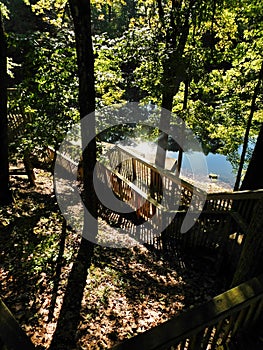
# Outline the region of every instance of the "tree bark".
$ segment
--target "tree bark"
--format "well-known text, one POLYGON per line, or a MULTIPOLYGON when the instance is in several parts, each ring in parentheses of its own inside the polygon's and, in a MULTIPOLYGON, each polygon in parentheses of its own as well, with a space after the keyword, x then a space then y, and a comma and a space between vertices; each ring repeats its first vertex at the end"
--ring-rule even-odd
MULTIPOLYGON (((79 86, 79 103, 81 122, 81 127, 82 145, 87 146, 83 151, 83 182, 84 186, 83 201, 89 213, 95 218, 97 218, 97 198, 93 182, 93 173, 96 162, 96 140, 94 136, 96 134, 95 125, 95 96, 94 73, 94 60, 92 40, 91 17, 90 0, 71 0, 69 2, 74 24, 76 43, 78 64, 79 86), (93 139, 88 143, 89 138, 93 139), (84 118, 89 114, 89 118, 84 118)), ((97 232, 97 225, 91 222, 86 222, 87 220, 86 215, 84 215, 84 225, 85 237, 89 237, 89 241, 94 242, 97 232)))
POLYGON ((232 287, 236 286, 243 282, 260 274, 263 272, 263 198, 258 203, 257 207, 254 211, 252 219, 248 229, 247 235, 238 264, 232 283, 232 287))
MULTIPOLYGON (((262 61, 258 79, 257 83, 255 87, 252 99, 249 117, 248 120, 245 134, 244 139, 242 152, 237 176, 234 188, 234 192, 238 190, 241 179, 242 172, 244 164, 246 152, 247 150, 249 139, 249 134, 255 110, 256 110, 256 100, 258 96, 263 78, 263 61, 262 61)), ((261 187, 257 187, 259 188, 263 188, 262 184, 261 187)), ((250 183, 253 184, 253 181, 250 183)), ((260 182, 263 183, 263 181, 260 182)), ((252 166, 253 168, 253 163, 252 166)), ((242 186, 243 188, 243 183, 242 186)))
POLYGON ((240 188, 240 190, 251 190, 262 189, 263 187, 262 163, 263 145, 263 124, 262 124, 253 153, 246 172, 244 179, 240 188))
MULTIPOLYGON (((93 184, 93 172, 96 160, 96 142, 94 137, 95 133, 95 99, 94 76, 94 61, 92 44, 91 27, 90 0, 70 0, 69 3, 74 24, 78 64, 79 86, 79 103, 81 122, 81 128, 82 144, 85 146, 89 136, 93 137, 83 152, 83 178, 84 186, 83 201, 90 214, 97 218, 97 202, 96 195, 93 184), (86 117, 89 114, 88 123, 86 117)), ((97 235, 97 220, 87 221, 87 215, 84 215, 83 237, 75 260, 68 279, 68 285, 64 297, 56 330, 49 348, 53 350, 66 349, 71 350, 76 349, 76 335, 80 319, 81 303, 86 283, 88 270, 91 264, 91 260, 94 252, 94 240, 97 235)))
MULTIPOLYGON (((182 165, 183 157, 183 150, 184 132, 184 126, 182 126, 181 134, 181 138, 179 146, 178 155, 177 165, 176 170, 176 176, 178 176, 179 177, 182 165)), ((189 82, 187 78, 185 82, 184 96, 183 105, 182 111, 183 109, 183 111, 187 110, 188 99, 189 87, 189 82)))
POLYGON ((0 205, 5 205, 11 203, 12 199, 11 192, 9 188, 9 172, 8 149, 8 131, 7 108, 7 48, 6 39, 3 22, 2 14, 0 9, 0 205))
POLYGON ((170 123, 171 113, 173 102, 174 93, 165 92, 163 94, 162 101, 162 105, 161 105, 165 110, 161 110, 161 115, 159 129, 160 127, 161 132, 159 136, 157 148, 156 153, 155 164, 161 168, 165 168, 166 151, 168 147, 168 139, 170 123))
MULTIPOLYGON (((194 3, 190 1, 189 6, 185 13, 184 21, 181 25, 181 19, 179 20, 181 16, 181 11, 172 6, 170 17, 170 23, 166 31, 166 44, 167 58, 163 61, 162 94, 162 100, 161 107, 170 112, 172 111, 173 103, 173 99, 179 90, 180 85, 186 78, 185 64, 183 57, 190 27, 190 14, 193 7, 194 3), (180 24, 179 29, 175 19, 176 17, 180 24)), ((166 151, 168 146, 168 137, 170 125, 171 113, 167 113, 166 111, 162 111, 160 121, 160 130, 162 130, 158 143, 155 161, 155 164, 160 167, 164 168, 165 166, 166 151)), ((162 26, 164 24, 164 14, 161 6, 161 2, 159 2, 159 15, 162 26)))

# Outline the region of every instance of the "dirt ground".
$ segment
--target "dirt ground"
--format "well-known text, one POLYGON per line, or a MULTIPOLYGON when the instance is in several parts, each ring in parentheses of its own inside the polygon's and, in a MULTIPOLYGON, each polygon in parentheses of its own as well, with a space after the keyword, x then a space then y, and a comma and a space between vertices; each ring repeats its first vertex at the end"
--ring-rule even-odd
MULTIPOLYGON (((50 173, 43 170, 36 170, 36 188, 30 188, 27 179, 19 176, 12 176, 11 183, 14 199, 13 205, 0 210, 0 296, 10 309, 21 326, 38 349, 107 349, 119 342, 155 326, 184 311, 213 297, 223 290, 214 271, 213 265, 178 251, 168 260, 163 255, 158 255, 139 244, 130 248, 110 248, 99 246, 93 247, 70 227, 63 218, 58 207, 53 187, 53 179, 50 173)), ((98 230, 107 232, 114 229, 101 219, 98 230)))

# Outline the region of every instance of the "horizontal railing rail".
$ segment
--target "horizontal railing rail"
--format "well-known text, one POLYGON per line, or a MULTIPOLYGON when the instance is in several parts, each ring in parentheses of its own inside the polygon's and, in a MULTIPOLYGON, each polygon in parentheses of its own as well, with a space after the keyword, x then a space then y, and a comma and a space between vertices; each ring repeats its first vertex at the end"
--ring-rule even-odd
MULTIPOLYGON (((8 133, 9 145, 23 135, 25 131, 26 125, 32 121, 32 115, 29 113, 22 113, 18 106, 17 109, 10 109, 9 108, 7 117, 8 121, 8 133)), ((27 175, 31 185, 35 187, 35 176, 32 164, 30 159, 30 155, 28 151, 24 152, 23 160, 25 168, 25 172, 27 175)))
POLYGON ((206 196, 206 192, 203 190, 191 184, 165 169, 160 168, 146 160, 136 153, 121 146, 116 146, 111 149, 109 166, 115 171, 117 171, 126 178, 133 182, 142 190, 151 194, 152 198, 156 199, 159 203, 161 201, 164 206, 168 205, 172 209, 173 207, 181 209, 189 207, 190 203, 195 205, 195 209, 200 209, 206 196), (193 197, 196 199, 191 203, 193 197))
POLYGON ((263 189, 258 189, 260 190, 247 190, 231 192, 224 192, 210 193, 207 195, 208 199, 214 200, 219 199, 223 199, 221 200, 228 199, 234 200, 255 199, 262 198, 263 196, 263 189))
MULTIPOLYGON (((201 201, 205 195, 203 191, 184 181, 181 184, 188 191, 187 200, 181 198, 187 193, 183 190, 181 194, 176 193, 175 187, 180 184, 179 178, 164 169, 156 169, 154 165, 149 163, 136 154, 121 147, 113 148, 110 153, 110 162, 107 163, 99 161, 97 167, 98 176, 104 184, 109 186, 119 199, 131 206, 136 211, 137 215, 142 217, 146 220, 150 220, 155 215, 156 228, 167 227, 164 233, 158 239, 149 231, 149 240, 144 238, 145 243, 154 245, 159 249, 170 247, 171 250, 180 240, 182 243, 187 242, 188 246, 206 247, 219 246, 223 249, 227 246, 228 255, 238 252, 244 243, 244 239, 247 232, 250 217, 248 217, 257 202, 263 195, 263 190, 207 194, 204 208, 200 211, 197 199, 197 206, 192 209, 192 213, 197 213, 194 226, 185 234, 181 234, 181 226, 188 207, 181 204, 188 202, 188 206, 193 194, 201 201), (173 211, 174 206, 166 201, 159 200, 151 192, 151 182, 156 176, 156 172, 167 178, 175 184, 174 189, 175 193, 170 188, 174 186, 169 183, 171 196, 180 198, 181 203, 173 211), (171 222, 164 222, 165 219, 163 214, 169 212, 175 217, 171 222)), ((78 169, 78 164, 74 162, 67 156, 58 152, 57 159, 65 169, 72 173, 77 173, 78 169)), ((235 253, 235 259, 232 260, 238 260, 238 255, 235 253)), ((154 226, 149 226, 149 230, 154 229, 154 226)), ((162 180, 164 184, 168 183, 162 180)))
POLYGON ((244 329, 251 327, 259 320, 263 309, 263 275, 250 280, 215 297, 211 300, 184 313, 168 321, 145 332, 135 336, 113 347, 112 350, 132 350, 136 349, 153 350, 166 350, 170 349, 177 350, 201 350, 212 350, 221 347, 234 340, 235 336, 244 329))
MULTIPOLYGON (((186 312, 162 324, 117 345, 111 349, 116 350, 142 349, 147 350, 183 350, 200 350, 212 350, 231 341, 239 331, 250 326, 259 319, 263 309, 263 276, 259 276, 214 298, 210 301, 186 312)), ((225 253, 228 248, 228 258, 238 260, 240 249, 234 258, 234 248, 241 248, 248 228, 249 220, 252 212, 259 199, 263 197, 263 190, 206 194, 206 200, 205 205, 192 228, 182 235, 180 228, 189 207, 185 206, 185 210, 175 210, 176 214, 175 218, 159 237, 155 237, 150 231, 148 240, 144 238, 144 242, 157 246, 161 249, 172 250, 179 244, 183 247, 202 247, 215 249, 226 259, 225 253)), ((111 152, 110 164, 98 163, 97 167, 98 177, 104 185, 109 185, 117 197, 131 206, 146 220, 150 220, 152 216, 158 216, 162 221, 162 213, 170 208, 157 197, 152 197, 151 186, 159 185, 157 173, 162 177, 162 186, 167 185, 171 189, 171 182, 176 185, 181 186, 188 191, 187 198, 184 202, 189 204, 193 194, 203 196, 204 192, 191 185, 165 170, 158 168, 131 152, 120 148, 111 152)), ((78 165, 72 161, 70 166, 65 166, 64 162, 70 162, 69 157, 58 154, 58 158, 64 159, 61 164, 76 174, 78 165)))

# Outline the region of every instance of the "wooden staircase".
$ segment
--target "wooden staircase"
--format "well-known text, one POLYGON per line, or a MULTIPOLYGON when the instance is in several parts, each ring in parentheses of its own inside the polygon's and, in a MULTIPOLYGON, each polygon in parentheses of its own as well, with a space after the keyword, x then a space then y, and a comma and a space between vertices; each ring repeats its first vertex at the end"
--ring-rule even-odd
MULTIPOLYGON (((149 232, 144 235, 144 243, 158 251, 172 252, 179 247, 184 250, 190 249, 197 251, 205 250, 215 254, 214 262, 218 271, 224 263, 230 271, 235 269, 245 241, 254 211, 259 200, 263 198, 263 190, 231 192, 208 194, 165 170, 159 169, 134 153, 120 147, 115 147, 109 163, 98 162, 97 175, 103 185, 110 184, 113 191, 118 198, 135 210, 137 215, 147 222, 154 216, 161 221, 163 217, 163 213, 168 210, 176 214, 172 220, 161 233, 154 234, 155 225, 149 225, 149 232), (187 232, 182 233, 181 227, 190 206, 192 213, 197 213, 194 224, 187 232), (163 198, 164 189, 169 194, 163 198)), ((262 275, 225 292, 206 303, 188 311, 160 325, 121 343, 111 349, 116 350, 133 350, 137 349, 150 350, 216 350, 231 349, 236 350, 263 349, 261 328, 263 305, 263 275, 262 275)), ((62 164, 69 163, 66 167, 76 175, 78 165, 73 163, 67 155, 57 154, 57 161, 61 160, 62 164)))

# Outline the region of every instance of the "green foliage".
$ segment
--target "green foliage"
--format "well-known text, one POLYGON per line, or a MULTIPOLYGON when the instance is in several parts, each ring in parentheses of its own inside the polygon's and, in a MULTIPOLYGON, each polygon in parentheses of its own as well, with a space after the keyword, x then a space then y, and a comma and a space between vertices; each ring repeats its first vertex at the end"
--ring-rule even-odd
POLYGON ((148 27, 140 28, 136 26, 132 26, 118 38, 114 39, 110 38, 105 34, 95 36, 94 40, 95 54, 95 62, 96 88, 99 106, 108 105, 114 103, 118 103, 124 100, 133 101, 142 101, 146 102, 151 101, 158 103, 161 95, 160 86, 160 82, 162 70, 161 59, 163 52, 163 44, 156 42, 156 35, 155 31, 148 27))
MULTIPOLYGON (((222 1, 196 1, 193 7, 191 1, 185 0, 178 2, 160 2, 162 6, 152 0, 124 0, 117 2, 112 1, 92 0, 91 4, 94 32, 95 70, 96 78, 96 102, 99 107, 130 101, 151 102, 160 105, 163 91, 172 89, 171 81, 163 79, 165 64, 170 66, 172 80, 175 69, 181 81, 187 81, 189 85, 187 109, 183 110, 184 94, 184 86, 182 82, 173 102, 173 112, 182 117, 197 135, 204 147, 205 152, 219 152, 228 156, 232 159, 237 159, 237 149, 242 143, 250 108, 253 91, 262 58, 263 40, 263 10, 258 1, 241 0, 238 4, 232 0, 222 1), (178 49, 184 26, 188 18, 190 24, 185 49, 181 58, 172 52, 178 49)), ((19 140, 19 144, 30 143, 29 147, 46 144, 57 145, 67 129, 77 117, 77 88, 76 59, 73 34, 69 29, 70 24, 65 0, 51 0, 47 1, 36 1, 32 7, 33 11, 57 28, 64 24, 64 29, 56 30, 51 34, 45 33, 35 33, 25 37, 8 38, 27 57, 21 68, 25 79, 19 87, 21 92, 16 101, 35 116, 28 132, 29 137, 19 140)), ((250 136, 255 137, 263 120, 262 99, 258 99, 250 136)), ((19 71, 14 67, 13 72, 19 71)))
POLYGON ((127 29, 129 23, 130 11, 129 1, 122 0, 118 1, 106 0, 91 0, 91 5, 92 15, 94 30, 96 34, 101 34, 106 32, 112 37, 116 37, 116 35, 120 35, 123 31, 127 29))
POLYGON ((10 14, 8 9, 6 5, 4 3, 0 2, 0 11, 2 14, 3 18, 9 19, 9 14, 10 14))
MULTIPOLYGON (((259 19, 263 11, 256 6, 256 2, 250 3, 244 1, 242 7, 226 3, 224 9, 216 13, 213 25, 209 22, 197 32, 195 52, 200 62, 199 67, 191 60, 193 74, 191 81, 188 102, 188 112, 186 117, 188 125, 196 132, 206 151, 219 152, 229 156, 234 166, 236 166, 239 158, 237 154, 238 147, 242 144, 247 121, 249 115, 252 97, 262 59, 262 35, 259 34, 263 23, 259 19)), ((262 118, 262 101, 258 100, 256 113, 252 123, 251 138, 257 135, 262 118)))
POLYGON ((70 127, 78 118, 77 104, 78 82, 77 76, 76 57, 73 33, 67 30, 63 31, 62 30, 57 33, 55 37, 46 32, 42 33, 35 33, 25 36, 10 36, 9 40, 11 45, 24 53, 24 61, 22 66, 23 72, 16 71, 16 74, 23 74, 23 80, 17 87, 17 93, 10 102, 10 109, 14 106, 20 106, 23 112, 32 114, 32 119, 24 133, 22 139, 18 140, 14 146, 17 151, 31 150, 37 148, 43 148, 49 145, 55 147, 61 142, 64 137, 66 132, 70 127))
POLYGON ((67 1, 65 0, 42 0, 34 1, 32 5, 32 1, 28 0, 24 0, 24 1, 29 7, 30 5, 32 10, 36 15, 41 16, 41 17, 44 21, 56 27, 60 27, 65 19, 65 13, 66 15, 65 8, 66 10, 67 1))
POLYGON ((123 80, 122 73, 120 68, 120 64, 119 57, 114 55, 114 50, 116 43, 115 39, 111 39, 104 35, 98 36, 98 35, 94 37, 94 53, 96 58, 95 61, 95 73, 96 89, 97 105, 101 107, 109 105, 120 102, 122 100, 124 92, 123 87, 123 80))

